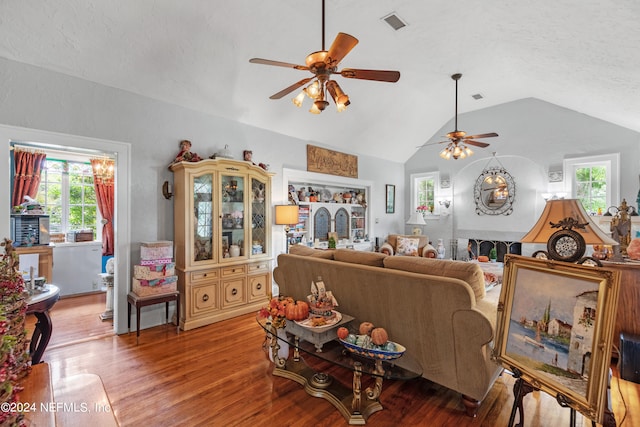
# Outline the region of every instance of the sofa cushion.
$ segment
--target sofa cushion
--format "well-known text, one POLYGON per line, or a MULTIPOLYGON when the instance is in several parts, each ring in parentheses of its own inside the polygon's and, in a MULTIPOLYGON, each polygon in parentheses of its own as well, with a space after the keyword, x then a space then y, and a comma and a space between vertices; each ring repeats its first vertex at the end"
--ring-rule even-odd
POLYGON ((418 256, 418 252, 419 238, 399 237, 397 239, 396 253, 397 255, 414 256, 418 256))
POLYGON ((410 257, 386 257, 383 261, 385 268, 389 268, 413 272, 460 279, 468 283, 472 289, 477 300, 484 298, 485 294, 485 284, 483 271, 477 264, 459 261, 434 259, 419 257, 414 258, 410 257))
POLYGON ((359 251, 351 249, 336 249, 334 253, 334 260, 351 263, 368 265, 378 267, 384 267, 383 261, 387 255, 382 253, 359 251))
POLYGON ((334 259, 334 250, 330 250, 316 249, 312 248, 302 245, 291 245, 289 248, 289 252, 290 254, 315 257, 327 259, 334 259))

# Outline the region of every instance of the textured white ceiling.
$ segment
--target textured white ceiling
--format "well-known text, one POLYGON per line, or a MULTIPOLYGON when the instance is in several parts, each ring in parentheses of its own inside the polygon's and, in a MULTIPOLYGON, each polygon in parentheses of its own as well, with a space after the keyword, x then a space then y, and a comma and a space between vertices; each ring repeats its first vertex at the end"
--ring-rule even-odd
MULTIPOLYGON (((398 84, 336 78, 353 103, 346 112, 337 113, 332 105, 319 116, 308 113, 309 99, 302 109, 294 108, 289 96, 273 101, 267 97, 311 74, 304 71, 248 63, 252 56, 302 64, 307 54, 321 49, 321 0, 180 0, 0 0, 0 57, 31 64, 313 142, 327 144, 347 152, 374 155, 401 162, 413 155, 416 146, 442 137, 433 134, 454 117, 454 84, 449 75, 457 72, 464 73, 459 85, 459 113, 467 112, 523 98, 533 97, 640 131, 640 73, 640 3, 636 0, 557 0, 553 2, 498 0, 379 0, 326 0, 326 48, 340 31, 350 34, 361 40, 339 67, 399 70, 402 74, 398 84), (395 32, 381 19, 394 11, 409 25, 395 32), (480 92, 485 98, 476 102, 470 96, 480 92)), ((501 129, 467 129, 461 121, 458 127, 470 133, 497 132, 501 129)))

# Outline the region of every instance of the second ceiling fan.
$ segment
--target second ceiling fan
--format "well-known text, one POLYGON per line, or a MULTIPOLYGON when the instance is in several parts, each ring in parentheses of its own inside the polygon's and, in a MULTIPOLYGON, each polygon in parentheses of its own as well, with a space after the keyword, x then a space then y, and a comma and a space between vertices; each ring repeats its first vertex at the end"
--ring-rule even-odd
POLYGON ((458 82, 462 76, 459 72, 450 76, 455 82, 455 127, 454 131, 447 133, 446 136, 450 140, 425 144, 417 148, 419 148, 430 145, 449 143, 440 153, 440 157, 447 160, 451 158, 455 159, 464 158, 474 153, 466 144, 482 148, 488 147, 491 144, 474 140, 477 139, 500 136, 494 132, 467 136, 465 131, 458 130, 458 82))
POLYGON ((358 44, 358 39, 348 34, 339 32, 328 51, 325 50, 325 0, 322 0, 322 50, 309 54, 306 58, 305 65, 301 65, 259 58, 253 58, 248 62, 266 65, 278 66, 309 71, 314 75, 301 80, 271 96, 270 99, 279 99, 310 82, 293 100, 294 104, 300 108, 305 95, 313 99, 314 103, 310 110, 311 113, 319 114, 329 105, 327 91, 335 103, 338 111, 343 111, 350 103, 349 97, 345 94, 336 81, 331 79, 331 75, 338 74, 346 78, 388 82, 397 82, 401 76, 399 71, 357 69, 351 68, 344 68, 340 72, 337 68, 340 61, 358 44))

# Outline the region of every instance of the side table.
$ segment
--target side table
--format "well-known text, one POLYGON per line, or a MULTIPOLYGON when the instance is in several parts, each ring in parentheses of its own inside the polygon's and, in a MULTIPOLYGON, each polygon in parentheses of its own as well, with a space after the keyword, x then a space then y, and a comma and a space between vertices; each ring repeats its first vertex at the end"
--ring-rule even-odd
POLYGON ((30 344, 30 352, 32 359, 32 365, 38 364, 42 361, 42 357, 51 337, 53 326, 49 315, 49 311, 58 300, 60 291, 59 287, 46 283, 44 292, 38 293, 31 296, 27 299, 27 309, 26 314, 34 314, 37 320, 32 336, 30 344))
POLYGON ((178 319, 176 327, 176 332, 179 333, 180 303, 180 295, 178 291, 168 293, 146 296, 140 296, 133 292, 129 292, 127 297, 128 305, 128 331, 131 332, 131 310, 132 304, 136 309, 136 343, 138 344, 140 333, 140 311, 141 307, 158 304, 164 302, 166 305, 166 323, 168 323, 169 311, 169 302, 176 301, 176 319, 178 319))

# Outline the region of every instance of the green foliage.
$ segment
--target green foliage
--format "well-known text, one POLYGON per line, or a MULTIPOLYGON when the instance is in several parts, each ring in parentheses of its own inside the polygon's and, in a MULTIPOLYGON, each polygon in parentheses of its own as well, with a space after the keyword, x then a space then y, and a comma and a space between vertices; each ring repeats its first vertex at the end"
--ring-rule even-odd
POLYGON ((97 228, 97 199, 93 181, 93 174, 90 164, 47 159, 45 164, 38 193, 36 199, 44 206, 46 211, 50 216, 51 232, 63 232, 74 229, 91 229, 95 232, 97 228), (63 219, 63 204, 67 205, 68 217, 63 219), (67 230, 63 229, 65 223, 67 230), (67 192, 63 193, 65 188, 67 192))
POLYGON ((575 173, 576 185, 576 198, 580 200, 583 206, 588 213, 594 213, 601 209, 604 211, 607 207, 606 202, 607 186, 606 188, 607 171, 605 166, 591 166, 585 167, 577 168, 575 173))
POLYGON ((489 258, 492 259, 497 259, 497 252, 495 248, 491 248, 489 254, 489 258))

